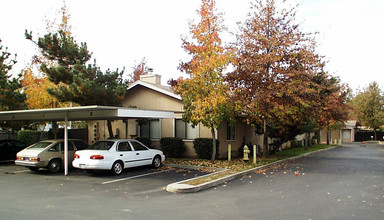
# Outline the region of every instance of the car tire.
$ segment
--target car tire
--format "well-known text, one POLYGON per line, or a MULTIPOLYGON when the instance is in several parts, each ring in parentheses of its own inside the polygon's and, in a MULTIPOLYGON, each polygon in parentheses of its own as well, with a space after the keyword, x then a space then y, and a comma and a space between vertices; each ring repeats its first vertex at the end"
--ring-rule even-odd
POLYGON ((36 171, 35 172, 39 170, 39 168, 37 167, 26 167, 32 171, 36 171))
POLYGON ((114 162, 114 163, 111 169, 112 174, 116 175, 120 175, 122 173, 123 169, 124 169, 123 164, 121 161, 118 161, 114 162))
POLYGON ((155 156, 152 162, 152 167, 157 168, 158 168, 162 165, 161 161, 161 157, 157 155, 158 156, 155 156))
POLYGON ((56 159, 52 160, 51 160, 48 165, 48 170, 52 173, 56 173, 60 171, 62 165, 60 160, 56 159))

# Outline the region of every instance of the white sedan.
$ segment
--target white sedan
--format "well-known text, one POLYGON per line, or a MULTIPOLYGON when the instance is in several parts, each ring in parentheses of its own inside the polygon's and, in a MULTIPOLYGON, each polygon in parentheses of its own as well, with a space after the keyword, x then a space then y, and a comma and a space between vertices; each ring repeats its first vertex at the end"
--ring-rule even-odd
POLYGON ((98 141, 85 150, 76 151, 74 157, 72 164, 74 168, 84 169, 89 172, 92 172, 96 170, 110 170, 113 174, 117 175, 121 174, 124 168, 127 168, 140 166, 151 165, 156 168, 160 167, 165 159, 165 157, 162 151, 154 149, 150 149, 140 142, 132 139, 117 139, 115 140, 108 140, 98 141))

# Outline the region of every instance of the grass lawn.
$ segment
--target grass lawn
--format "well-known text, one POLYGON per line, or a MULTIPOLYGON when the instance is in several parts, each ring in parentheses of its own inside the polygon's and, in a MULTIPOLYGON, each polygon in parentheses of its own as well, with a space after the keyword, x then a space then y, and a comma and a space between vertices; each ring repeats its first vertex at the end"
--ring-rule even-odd
POLYGON ((187 165, 198 166, 202 166, 201 170, 204 172, 215 172, 216 170, 211 168, 214 168, 226 169, 228 170, 204 177, 198 178, 184 183, 184 184, 197 185, 217 179, 236 173, 271 163, 277 161, 311 152, 329 148, 336 145, 315 145, 307 150, 306 151, 303 147, 297 148, 286 149, 280 152, 270 155, 266 158, 257 157, 256 164, 253 163, 253 158, 251 157, 249 161, 244 161, 241 159, 232 159, 232 161, 222 160, 216 160, 214 164, 209 160, 199 159, 177 158, 167 158, 165 163, 172 164, 187 165), (209 169, 205 167, 209 167, 209 169))

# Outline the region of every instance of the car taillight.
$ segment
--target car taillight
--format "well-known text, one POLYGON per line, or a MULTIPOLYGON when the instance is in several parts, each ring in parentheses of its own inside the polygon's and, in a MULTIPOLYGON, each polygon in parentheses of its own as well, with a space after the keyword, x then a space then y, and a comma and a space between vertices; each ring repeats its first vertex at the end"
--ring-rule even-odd
POLYGON ((100 160, 105 158, 101 155, 92 155, 91 157, 90 155, 90 159, 95 159, 100 160))
POLYGON ((40 160, 40 158, 30 158, 29 160, 32 162, 39 162, 40 160))
POLYGON ((78 154, 74 154, 74 158, 77 159, 81 158, 80 157, 78 154))
POLYGON ((17 160, 23 161, 36 162, 40 162, 40 158, 34 157, 23 157, 19 156, 18 155, 17 160))

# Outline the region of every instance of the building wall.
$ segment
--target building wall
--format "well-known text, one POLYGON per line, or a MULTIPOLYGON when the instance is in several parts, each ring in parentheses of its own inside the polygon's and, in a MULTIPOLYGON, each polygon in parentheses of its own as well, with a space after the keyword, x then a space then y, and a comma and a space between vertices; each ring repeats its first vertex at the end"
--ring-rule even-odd
POLYGON ((182 101, 166 95, 139 85, 129 90, 123 103, 123 107, 136 107, 141 109, 154 110, 172 111, 176 112, 180 112, 183 110, 183 106, 182 101))
POLYGON ((236 122, 235 127, 235 139, 233 140, 227 140, 227 123, 228 122, 224 121, 222 126, 221 127, 218 131, 218 137, 220 145, 220 158, 228 158, 228 146, 230 143, 231 147, 231 151, 235 151, 233 155, 231 156, 236 156, 236 155, 243 143, 245 143, 250 148, 254 146, 252 145, 257 145, 262 146, 263 142, 263 135, 257 135, 255 132, 255 128, 252 126, 248 125, 245 123, 240 119, 239 118, 236 122))
MULTIPOLYGON (((183 105, 181 100, 172 97, 139 85, 137 86, 129 90, 123 103, 123 107, 135 107, 141 109, 171 111, 175 112, 175 118, 182 118, 183 105)), ((236 122, 235 135, 235 140, 227 140, 227 122, 223 122, 223 126, 217 131, 216 136, 219 140, 220 144, 220 158, 227 158, 228 146, 230 143, 233 151, 238 151, 244 141, 247 144, 262 146, 263 140, 262 135, 255 135, 255 128, 246 124, 240 120, 236 122)), ((139 126, 136 119, 130 119, 128 120, 117 120, 112 123, 114 133, 116 138, 135 138, 139 136, 139 126)), ((109 137, 107 123, 106 121, 93 121, 89 123, 89 143, 91 144, 98 140, 106 139, 109 137), (94 125, 98 125, 95 132, 94 125)), ((161 129, 160 137, 174 137, 175 133, 175 119, 160 119, 161 129)), ((184 140, 186 148, 185 157, 194 157, 196 154, 193 148, 193 140, 184 140)), ((200 124, 199 126, 199 138, 210 138, 212 137, 210 129, 200 124)), ((152 140, 152 146, 156 148, 160 148, 159 138, 152 140)))
MULTIPOLYGON (((330 132, 329 135, 329 139, 330 143, 335 143, 335 140, 338 144, 341 138, 340 129, 336 129, 338 130, 328 131, 330 132)), ((320 133, 320 138, 322 144, 323 142, 323 144, 327 142, 327 131, 325 130, 321 130, 320 133)))

